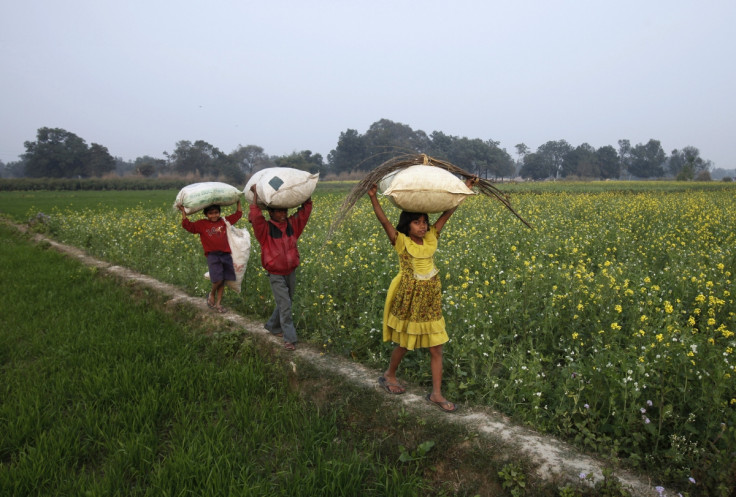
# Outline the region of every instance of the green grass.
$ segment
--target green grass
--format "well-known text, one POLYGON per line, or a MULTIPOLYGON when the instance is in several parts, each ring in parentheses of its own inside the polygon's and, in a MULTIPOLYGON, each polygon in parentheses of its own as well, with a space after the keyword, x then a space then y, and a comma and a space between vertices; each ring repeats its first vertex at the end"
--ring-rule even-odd
POLYGON ((350 440, 338 431, 341 414, 337 409, 318 412, 287 387, 286 375, 277 365, 265 362, 238 330, 222 330, 211 337, 156 310, 156 295, 131 300, 130 289, 52 251, 37 249, 6 227, 0 226, 0 270, 3 330, 0 334, 0 495, 156 495, 423 495, 429 493, 414 467, 399 468, 371 454, 371 440, 359 437, 355 443, 339 443, 337 439, 350 440))
POLYGON ((174 190, 152 190, 148 191, 0 191, 0 214, 5 215, 17 222, 24 222, 38 213, 50 213, 54 208, 61 209, 75 209, 79 210, 88 209, 103 211, 113 208, 124 209, 140 206, 158 209, 165 207, 172 206, 178 192, 174 190))

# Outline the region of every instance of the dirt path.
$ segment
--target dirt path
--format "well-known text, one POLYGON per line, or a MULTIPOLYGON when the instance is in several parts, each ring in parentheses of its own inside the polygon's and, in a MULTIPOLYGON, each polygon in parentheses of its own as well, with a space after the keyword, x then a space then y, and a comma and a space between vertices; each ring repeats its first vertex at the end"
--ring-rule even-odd
MULTIPOLYGON (((489 409, 463 405, 459 412, 446 416, 446 422, 460 425, 491 441, 516 449, 521 457, 530 461, 537 467, 537 476, 542 479, 559 481, 578 480, 580 474, 593 475, 595 482, 602 478, 603 463, 554 438, 514 424, 506 417, 489 409)), ((204 313, 211 314, 203 298, 190 296, 178 288, 132 270, 93 258, 78 248, 58 243, 37 233, 33 238, 38 243, 48 243, 56 250, 78 259, 86 265, 95 267, 101 272, 151 288, 170 298, 168 304, 188 304, 204 313)), ((308 346, 301 345, 295 353, 298 359, 306 361, 353 384, 358 388, 377 390, 377 378, 382 373, 332 355, 327 356, 308 346)), ((617 470, 615 475, 633 496, 649 497, 658 495, 652 484, 628 472, 617 470)), ((433 409, 420 394, 414 393, 410 387, 405 395, 390 397, 389 402, 402 403, 405 409, 420 412, 433 409)), ((267 334, 262 324, 232 312, 219 316, 244 329, 249 333, 263 337, 267 334)), ((281 348, 280 340, 264 338, 273 341, 273 348, 281 348)), ((18 230, 26 231, 26 226, 15 225, 18 230)))

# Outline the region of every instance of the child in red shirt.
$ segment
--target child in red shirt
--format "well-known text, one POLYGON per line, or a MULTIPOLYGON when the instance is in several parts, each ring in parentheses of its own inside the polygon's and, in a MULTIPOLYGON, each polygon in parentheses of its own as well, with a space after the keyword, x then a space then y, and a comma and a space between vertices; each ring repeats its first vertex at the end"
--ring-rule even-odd
POLYGON ((261 260, 263 268, 268 272, 269 280, 276 304, 275 308, 265 327, 272 335, 284 338, 284 349, 291 351, 296 350, 297 334, 292 315, 292 304, 296 283, 296 270, 300 263, 297 241, 306 226, 312 210, 312 198, 307 199, 292 216, 288 216, 288 209, 268 208, 270 219, 266 220, 258 205, 256 185, 251 186, 254 198, 250 206, 248 220, 252 224, 254 234, 261 247, 261 260))
MULTIPOLYGON (((230 246, 228 242, 225 222, 220 215, 220 205, 210 205, 203 210, 206 218, 193 222, 188 219, 184 206, 180 205, 179 208, 182 213, 182 227, 193 234, 199 234, 207 261, 212 288, 207 297, 207 306, 221 313, 227 312, 225 308, 220 305, 224 291, 224 281, 236 281, 230 246)), ((236 223, 242 216, 241 202, 238 200, 236 212, 224 218, 232 225, 236 223)))

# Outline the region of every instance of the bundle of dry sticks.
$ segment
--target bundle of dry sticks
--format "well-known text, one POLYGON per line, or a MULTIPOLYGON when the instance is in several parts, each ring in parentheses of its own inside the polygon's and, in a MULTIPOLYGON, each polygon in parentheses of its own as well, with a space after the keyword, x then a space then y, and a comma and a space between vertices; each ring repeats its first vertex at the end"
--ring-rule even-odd
POLYGON ((465 179, 472 178, 479 179, 474 185, 481 194, 497 199, 521 221, 528 227, 533 227, 514 210, 507 195, 494 186, 488 179, 480 178, 448 162, 437 159, 424 154, 402 154, 386 161, 374 169, 354 187, 345 199, 330 229, 330 235, 344 220, 349 212, 357 202, 374 184, 378 184, 384 177, 396 171, 418 164, 429 165, 442 168, 465 179))

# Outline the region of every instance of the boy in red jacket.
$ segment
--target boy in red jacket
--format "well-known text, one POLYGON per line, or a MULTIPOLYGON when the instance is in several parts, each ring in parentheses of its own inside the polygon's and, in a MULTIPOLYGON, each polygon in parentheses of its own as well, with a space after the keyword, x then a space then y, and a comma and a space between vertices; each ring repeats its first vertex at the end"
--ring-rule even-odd
POLYGON ((288 210, 268 208, 270 220, 266 220, 257 204, 256 185, 252 185, 253 202, 250 206, 248 220, 252 224, 255 237, 261 246, 261 264, 268 273, 269 281, 277 305, 264 327, 274 336, 283 336, 285 350, 294 351, 297 335, 292 316, 292 301, 296 284, 295 271, 300 263, 297 241, 307 223, 312 210, 311 198, 306 200, 292 216, 288 217, 288 210))
MULTIPOLYGON (((207 306, 221 313, 227 312, 225 308, 221 306, 221 302, 224 290, 224 281, 236 281, 230 246, 228 242, 225 222, 220 215, 220 205, 209 205, 202 211, 207 218, 192 222, 188 220, 184 205, 178 205, 179 209, 182 213, 182 227, 193 234, 199 234, 207 261, 212 288, 207 297, 207 306)), ((232 225, 236 223, 242 216, 242 203, 238 200, 236 212, 224 218, 232 225)))

